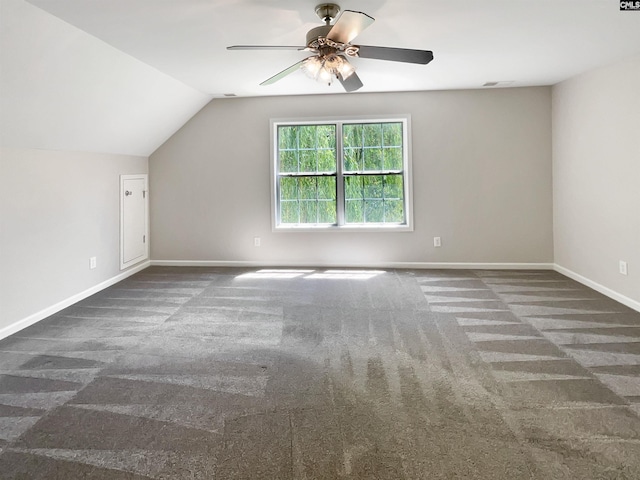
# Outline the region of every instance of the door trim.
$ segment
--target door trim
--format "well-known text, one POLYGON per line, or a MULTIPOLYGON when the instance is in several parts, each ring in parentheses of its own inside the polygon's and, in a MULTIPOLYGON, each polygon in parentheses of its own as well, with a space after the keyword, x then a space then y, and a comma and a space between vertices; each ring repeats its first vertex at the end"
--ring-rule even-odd
POLYGON ((120 270, 123 270, 133 265, 149 259, 149 245, 150 241, 149 228, 149 197, 148 174, 129 174, 125 175, 120 175, 120 191, 119 195, 120 209, 120 270), (145 203, 145 223, 144 228, 146 240, 144 246, 144 255, 124 263, 124 194, 125 190, 124 185, 126 180, 132 180, 134 179, 144 179, 145 203))

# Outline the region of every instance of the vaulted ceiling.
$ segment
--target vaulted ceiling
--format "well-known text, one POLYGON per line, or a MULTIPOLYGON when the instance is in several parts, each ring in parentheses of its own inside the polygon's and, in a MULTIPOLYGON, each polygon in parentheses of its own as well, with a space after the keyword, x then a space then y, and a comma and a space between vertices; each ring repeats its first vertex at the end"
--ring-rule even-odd
MULTIPOLYGON (((306 32, 321 23, 314 10, 318 0, 28 0, 0 0, 2 8, 1 57, 2 143, 9 146, 97 151, 148 155, 211 99, 228 94, 243 96, 342 93, 339 82, 329 87, 295 72, 272 86, 259 86, 260 82, 310 54, 298 51, 228 51, 225 46, 241 44, 304 45, 306 32)), ((509 86, 551 85, 588 70, 640 53, 640 12, 621 12, 615 0, 354 0, 340 3, 342 8, 366 12, 377 20, 353 42, 359 44, 433 50, 435 60, 426 66, 357 58, 352 61, 364 85, 362 92, 480 88, 487 82, 504 82, 509 86)))

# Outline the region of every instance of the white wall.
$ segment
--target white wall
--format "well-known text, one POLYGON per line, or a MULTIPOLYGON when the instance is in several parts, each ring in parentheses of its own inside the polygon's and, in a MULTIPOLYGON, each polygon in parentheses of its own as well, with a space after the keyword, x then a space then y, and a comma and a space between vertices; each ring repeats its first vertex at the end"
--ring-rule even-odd
POLYGON ((279 265, 289 264, 360 265, 407 262, 549 263, 553 262, 551 154, 551 106, 550 87, 490 90, 221 99, 212 101, 150 157, 152 256, 153 260, 238 261, 279 265), (327 233, 271 232, 270 215, 269 152, 269 118, 289 117, 373 115, 407 113, 412 116, 415 232, 401 233, 327 233), (433 248, 433 236, 442 236, 442 248, 433 248), (253 247, 253 236, 262 237, 262 247, 253 247))
POLYGON ((148 161, 146 157, 37 150, 31 149, 0 149, 0 339, 4 329, 120 274, 119 265, 119 174, 148 173, 148 161), (97 257, 97 269, 89 270, 89 259, 92 255, 97 257))
POLYGON ((553 87, 553 177, 555 262, 560 266, 591 281, 640 303, 640 133, 640 56, 575 77, 553 87), (628 261, 628 276, 618 274, 619 260, 628 261))

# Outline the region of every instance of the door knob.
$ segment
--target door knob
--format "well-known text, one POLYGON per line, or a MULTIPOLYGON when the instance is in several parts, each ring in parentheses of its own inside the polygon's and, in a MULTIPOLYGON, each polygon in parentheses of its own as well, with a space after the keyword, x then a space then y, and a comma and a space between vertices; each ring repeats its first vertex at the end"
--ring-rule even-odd
POLYGON ((133 192, 131 191, 127 191, 129 190, 125 191, 125 196, 129 196, 133 194, 133 192))

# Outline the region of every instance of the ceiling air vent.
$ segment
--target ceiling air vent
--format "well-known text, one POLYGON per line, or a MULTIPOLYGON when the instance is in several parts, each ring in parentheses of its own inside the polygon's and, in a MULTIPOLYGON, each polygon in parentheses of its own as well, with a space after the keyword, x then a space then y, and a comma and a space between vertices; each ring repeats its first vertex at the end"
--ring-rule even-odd
POLYGON ((508 86, 514 83, 514 81, 489 81, 484 84, 483 83, 483 87, 503 87, 508 86))

